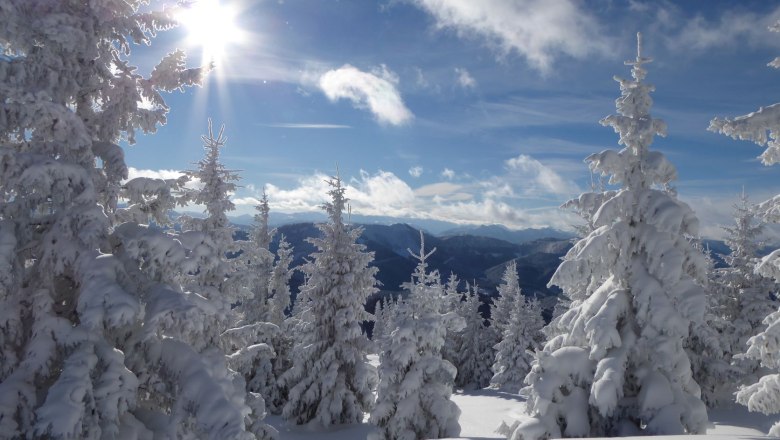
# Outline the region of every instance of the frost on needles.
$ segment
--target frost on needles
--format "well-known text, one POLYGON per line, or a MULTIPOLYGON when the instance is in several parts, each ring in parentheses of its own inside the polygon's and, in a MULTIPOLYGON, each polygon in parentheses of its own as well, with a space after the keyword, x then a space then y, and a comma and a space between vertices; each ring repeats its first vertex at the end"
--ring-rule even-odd
POLYGON ((645 84, 645 65, 652 60, 642 56, 639 36, 637 58, 626 63, 632 67, 632 79, 617 78, 622 96, 616 100, 617 114, 604 118, 600 123, 615 128, 624 147, 621 151, 607 150, 586 158, 593 171, 610 176, 610 183, 620 188, 606 197, 581 196, 575 204, 592 213, 594 229, 570 250, 550 282, 561 287, 571 298, 579 298, 560 319, 568 330, 549 341, 537 355, 526 381, 527 406, 532 418, 503 431, 513 440, 532 440, 552 437, 607 436, 658 434, 702 433, 706 430, 707 416, 698 385, 692 380, 690 363, 683 346, 692 322, 700 322, 704 314, 706 265, 704 257, 686 238, 697 235, 698 222, 692 210, 676 198, 669 185, 676 176, 676 171, 663 155, 649 150, 654 135, 665 135, 666 124, 650 115, 652 86, 645 84))

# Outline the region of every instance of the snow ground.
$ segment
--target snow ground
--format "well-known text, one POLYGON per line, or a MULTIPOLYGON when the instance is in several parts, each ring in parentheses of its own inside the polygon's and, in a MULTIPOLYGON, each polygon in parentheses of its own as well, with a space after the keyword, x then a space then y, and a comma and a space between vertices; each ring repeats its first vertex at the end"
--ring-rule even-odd
MULTIPOLYGON (((494 431, 504 421, 509 422, 526 417, 524 400, 519 396, 495 390, 484 389, 459 392, 453 394, 452 400, 461 408, 461 439, 485 440, 505 438, 494 431)), ((710 411, 710 427, 705 436, 697 436, 698 439, 718 439, 752 440, 764 438, 776 417, 750 412, 741 405, 734 404, 710 411)), ((316 427, 288 425, 280 416, 268 416, 266 421, 280 431, 280 440, 364 440, 374 427, 368 423, 335 427, 325 430, 316 427)), ((692 436, 657 436, 658 440, 682 440, 692 436)), ((377 356, 373 355, 369 358, 375 365, 378 361, 377 356)), ((634 438, 647 440, 647 437, 626 437, 626 439, 634 438)))

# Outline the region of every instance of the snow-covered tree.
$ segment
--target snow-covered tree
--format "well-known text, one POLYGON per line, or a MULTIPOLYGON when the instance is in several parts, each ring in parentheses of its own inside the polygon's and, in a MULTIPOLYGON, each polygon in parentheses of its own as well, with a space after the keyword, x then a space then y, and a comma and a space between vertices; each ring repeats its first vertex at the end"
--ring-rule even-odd
POLYGON ((429 272, 426 260, 436 249, 426 253, 423 236, 421 232, 421 248, 418 255, 411 254, 419 261, 410 283, 404 286, 410 293, 407 301, 398 303, 392 333, 382 342, 376 405, 369 420, 380 429, 369 437, 375 440, 417 440, 458 436, 460 432, 459 418, 460 410, 450 398, 457 370, 451 363, 441 358, 441 353, 448 328, 461 328, 466 324, 452 312, 443 315, 441 309, 445 294, 438 271, 429 272))
POLYGON ((735 367, 731 365, 732 355, 729 345, 728 335, 734 332, 732 324, 724 318, 722 304, 724 296, 722 287, 718 278, 718 270, 714 269, 714 263, 709 250, 698 241, 694 241, 693 245, 704 255, 708 273, 707 298, 704 319, 700 322, 692 322, 687 340, 683 343, 690 360, 693 378, 700 387, 702 400, 709 408, 713 408, 724 402, 733 401, 733 393, 736 388, 736 382, 739 375, 735 367))
POLYGON ((290 267, 293 251, 282 236, 277 251, 278 260, 274 262, 274 255, 269 249, 276 230, 269 227, 270 208, 265 192, 258 206, 248 241, 237 243, 243 252, 231 261, 230 284, 241 287, 240 293, 247 295, 231 308, 238 323, 223 333, 233 366, 244 375, 249 391, 258 393, 264 397, 270 410, 275 413, 281 412, 280 404, 284 399, 278 383, 279 376, 289 368, 289 353, 293 339, 284 329, 285 310, 289 305, 290 299, 289 280, 292 274, 290 267))
POLYGON ((262 423, 262 402, 246 394, 242 380, 226 367, 224 355, 213 347, 194 348, 182 334, 202 334, 201 322, 210 313, 201 295, 181 291, 175 272, 195 264, 178 241, 138 223, 165 220, 163 205, 170 206, 173 182, 137 180, 121 184, 128 174, 120 142, 134 143, 136 130, 151 134, 164 122, 168 110, 161 93, 200 83, 204 71, 184 68, 184 54, 178 50, 166 55, 145 79, 128 60, 133 44, 148 44, 157 32, 174 26, 173 10, 153 11, 140 0, 72 2, 5 0, 0 7, 0 42, 4 54, 0 59, 0 237, 0 434, 7 438, 252 438, 247 420, 254 410, 256 433, 271 434, 262 423), (131 199, 128 208, 117 208, 120 195, 131 199))
POLYGON ((293 249, 283 234, 280 237, 276 253, 275 261, 270 275, 268 291, 269 296, 268 305, 268 313, 267 320, 272 323, 281 326, 285 319, 288 310, 291 304, 290 280, 294 271, 291 267, 293 258, 293 249))
POLYGON ((346 226, 343 215, 346 205, 345 190, 339 177, 329 179, 331 201, 323 205, 331 221, 318 225, 323 237, 308 239, 317 249, 302 269, 307 274, 307 283, 301 288, 309 300, 302 325, 296 330, 301 333, 291 353, 292 367, 281 377, 289 390, 288 400, 283 409, 283 416, 294 423, 301 424, 313 421, 323 426, 362 422, 364 412, 370 411, 374 398, 372 390, 376 383, 376 369, 367 362, 367 354, 370 350, 370 342, 361 329, 361 322, 370 320, 371 316, 364 308, 367 298, 376 291, 376 268, 369 266, 373 259, 373 254, 365 251, 365 246, 356 242, 362 232, 361 228, 346 226))
POLYGON ((372 336, 373 341, 378 350, 382 340, 387 337, 394 328, 393 327, 396 317, 398 301, 403 301, 400 298, 396 301, 391 295, 378 301, 375 306, 374 321, 372 336))
POLYGON ((282 233, 279 240, 276 257, 269 281, 268 322, 278 327, 281 331, 276 332, 270 342, 276 355, 271 361, 272 365, 273 381, 268 381, 268 386, 260 393, 265 397, 270 410, 273 414, 280 414, 283 406, 286 401, 286 389, 279 379, 291 367, 290 354, 294 341, 289 322, 286 318, 286 311, 290 305, 290 289, 289 282, 293 272, 291 268, 293 250, 282 233))
POLYGON ((198 169, 185 171, 185 175, 192 181, 200 182, 199 188, 186 190, 188 201, 205 207, 206 218, 181 217, 182 229, 180 240, 192 252, 199 255, 204 263, 194 275, 192 286, 205 293, 209 298, 229 305, 249 295, 242 286, 232 276, 238 261, 228 260, 228 252, 234 252, 238 249, 233 237, 234 229, 226 214, 236 208, 228 196, 236 190, 236 182, 240 178, 236 171, 226 169, 220 158, 220 151, 225 146, 227 139, 224 135, 224 124, 215 138, 211 119, 208 120, 208 134, 201 136, 206 156, 196 163, 198 169))
POLYGON ((493 333, 493 328, 487 326, 484 318, 479 310, 481 304, 478 293, 478 287, 474 285, 469 287, 465 302, 461 303, 459 314, 465 320, 465 328, 459 333, 456 365, 457 371, 455 385, 460 388, 483 388, 489 385, 493 374, 491 368, 494 357, 493 347, 495 340, 493 333))
POLYGON ((520 390, 524 379, 530 370, 534 357, 534 353, 542 348, 544 321, 540 302, 536 299, 529 299, 525 297, 521 297, 512 303, 508 321, 502 331, 500 342, 495 345, 495 361, 492 366, 493 376, 490 381, 491 387, 516 392, 520 390))
MULTIPOLYGON (((761 361, 761 365, 772 370, 775 374, 768 374, 760 378, 758 382, 743 388, 737 393, 737 402, 747 406, 750 411, 755 411, 767 414, 775 414, 780 413, 780 372, 780 335, 780 311, 776 311, 764 319, 765 330, 750 339, 748 343, 749 347, 746 353, 748 357, 761 361)), ((769 436, 780 437, 780 421, 773 425, 769 432, 769 436)))
POLYGON ((747 348, 747 340, 751 337, 763 330, 762 320, 778 308, 776 297, 779 286, 771 280, 756 273, 755 269, 759 261, 758 250, 761 244, 759 240, 763 227, 755 207, 749 203, 748 196, 743 192, 740 204, 735 206, 735 225, 724 228, 727 233, 726 242, 732 252, 724 258, 729 267, 719 270, 718 276, 720 297, 720 308, 723 318, 730 323, 730 331, 724 335, 726 346, 730 354, 737 356, 737 364, 746 376, 752 375, 758 367, 758 362, 750 362, 746 359, 739 359, 747 348))
POLYGON ((181 217, 182 232, 177 236, 191 257, 199 263, 193 270, 189 270, 185 287, 198 292, 202 292, 215 312, 203 324, 208 340, 212 340, 223 350, 231 367, 243 375, 248 391, 268 397, 275 386, 276 380, 273 374, 272 359, 275 355, 272 342, 280 332, 278 326, 266 322, 267 308, 267 285, 271 267, 267 264, 262 266, 264 284, 258 298, 250 287, 255 277, 247 276, 249 270, 256 269, 251 258, 260 254, 265 261, 274 259, 268 250, 251 246, 247 255, 236 258, 229 254, 240 250, 233 237, 234 229, 226 214, 235 208, 229 196, 235 191, 238 174, 234 171, 226 169, 220 158, 220 152, 227 142, 223 125, 215 136, 211 120, 208 120, 208 134, 201 136, 206 156, 197 163, 197 169, 185 171, 185 176, 192 181, 200 182, 198 188, 187 188, 183 191, 186 200, 205 207, 206 218, 181 217))
MULTIPOLYGON (((451 273, 446 284, 444 286, 444 295, 439 304, 439 312, 446 314, 451 314, 462 318, 462 306, 466 293, 459 290, 460 286, 460 281, 455 273, 451 273)), ((441 352, 441 357, 456 366, 459 361, 459 354, 462 328, 454 328, 445 333, 445 340, 441 352)))
POLYGON ((626 63, 632 66, 632 79, 618 79, 622 96, 616 100, 617 113, 601 120, 602 125, 611 126, 620 136, 621 151, 607 150, 587 157, 591 169, 610 176, 610 183, 621 188, 607 196, 580 197, 574 204, 597 202, 580 208, 593 213, 594 230, 569 251, 550 282, 561 287, 571 298, 584 298, 561 317, 568 332, 551 339, 538 354, 526 381, 527 407, 532 416, 529 420, 503 430, 512 440, 556 437, 646 434, 699 433, 706 429, 707 416, 698 385, 692 380, 690 363, 683 346, 692 322, 701 322, 705 307, 706 261, 686 237, 697 235, 698 222, 692 210, 666 190, 677 174, 673 166, 661 153, 648 150, 654 135, 665 135, 666 124, 650 115, 652 86, 645 84, 645 65, 651 60, 642 56, 639 34, 637 58, 626 63))
POLYGON ((515 302, 522 301, 523 295, 519 283, 519 278, 517 269, 516 260, 511 260, 507 265, 502 276, 502 281, 497 288, 499 296, 493 300, 491 311, 491 325, 499 336, 503 333, 510 320, 510 315, 514 307, 515 302))
MULTIPOLYGON (((270 250, 270 245, 277 230, 269 228, 269 220, 270 208, 267 196, 264 192, 260 202, 256 207, 257 212, 254 217, 254 222, 250 231, 248 243, 241 246, 242 251, 240 267, 237 274, 240 281, 247 290, 248 298, 242 302, 243 319, 247 322, 270 321, 271 312, 269 303, 272 273, 274 269, 274 255, 270 250)), ((280 266, 278 276, 282 277, 280 288, 284 289, 285 277, 289 272, 289 261, 288 267, 284 269, 280 266)), ((279 326, 283 320, 283 309, 281 318, 277 315, 274 323, 279 326)))

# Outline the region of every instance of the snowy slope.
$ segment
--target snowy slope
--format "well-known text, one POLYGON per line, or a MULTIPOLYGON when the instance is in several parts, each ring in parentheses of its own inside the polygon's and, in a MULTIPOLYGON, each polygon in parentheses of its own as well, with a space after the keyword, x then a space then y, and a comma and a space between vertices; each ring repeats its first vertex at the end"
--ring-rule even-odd
MULTIPOLYGON (((494 431, 504 421, 508 422, 526 417, 524 400, 516 395, 498 391, 485 389, 465 392, 454 393, 452 399, 461 409, 460 425, 462 429, 460 438, 477 440, 500 439, 505 438, 494 431)), ((748 412, 746 408, 736 404, 729 407, 720 408, 710 412, 710 425, 705 436, 696 436, 696 440, 719 439, 753 440, 763 438, 773 423, 773 418, 760 414, 748 412)), ((331 428, 324 431, 314 427, 287 425, 280 416, 269 416, 264 420, 279 430, 281 440, 364 440, 373 429, 368 423, 331 428)), ((660 440, 686 440, 694 436, 656 436, 660 440)), ((376 365, 378 360, 376 355, 370 355, 371 362, 376 365)), ((647 440, 647 437, 636 437, 637 440, 647 440)), ((625 437, 630 440, 635 437, 625 437)))

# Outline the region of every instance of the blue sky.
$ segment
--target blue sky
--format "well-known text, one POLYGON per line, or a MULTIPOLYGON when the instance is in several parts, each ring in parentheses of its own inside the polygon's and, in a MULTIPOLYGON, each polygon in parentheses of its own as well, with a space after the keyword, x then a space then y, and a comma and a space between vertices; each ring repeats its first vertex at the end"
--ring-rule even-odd
MULTIPOLYGON (((763 1, 607 1, 485 0, 283 1, 221 0, 221 6, 235 12, 235 22, 223 31, 218 19, 209 25, 219 34, 240 28, 243 39, 227 44, 205 86, 167 96, 171 111, 168 124, 151 136, 141 136, 125 155, 134 175, 162 175, 189 167, 203 155, 199 136, 205 132, 207 117, 225 125, 228 142, 222 158, 228 167, 242 170, 242 187, 234 196, 238 214, 250 213, 264 186, 277 212, 314 211, 326 199, 324 177, 337 171, 347 183, 354 213, 405 218, 425 218, 464 223, 499 223, 513 228, 551 226, 565 229, 575 219, 557 206, 590 187, 591 176, 583 160, 589 154, 617 146, 617 134, 597 122, 613 112, 619 88, 612 76, 630 76, 622 61, 635 57, 637 30, 644 34, 644 53, 654 58, 646 81, 655 85, 653 115, 668 122, 668 137, 656 139, 654 148, 665 153, 679 170, 678 195, 698 212, 704 235, 719 236, 718 225, 730 222, 731 208, 743 186, 756 202, 772 196, 780 190, 780 169, 762 166, 756 158, 762 150, 752 143, 733 140, 705 130, 713 116, 738 116, 780 100, 780 72, 765 65, 780 54, 780 35, 766 29, 780 18, 780 3, 763 1)), ((187 49, 192 65, 201 62, 202 47, 186 38, 198 30, 184 27, 161 34, 152 48, 139 48, 133 56, 145 74, 160 56, 178 46, 187 49)))

